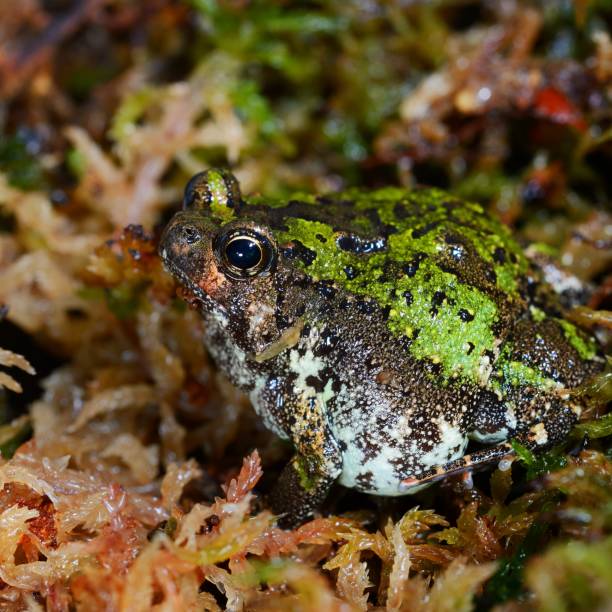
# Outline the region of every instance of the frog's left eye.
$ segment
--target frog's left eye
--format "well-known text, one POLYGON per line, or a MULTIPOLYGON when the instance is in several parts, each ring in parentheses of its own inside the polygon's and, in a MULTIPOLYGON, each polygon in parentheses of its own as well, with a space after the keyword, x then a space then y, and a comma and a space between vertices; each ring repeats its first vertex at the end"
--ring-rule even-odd
POLYGON ((233 232, 221 238, 218 242, 217 251, 226 273, 236 279, 245 279, 269 270, 273 262, 273 248, 268 239, 264 236, 252 231, 233 232))

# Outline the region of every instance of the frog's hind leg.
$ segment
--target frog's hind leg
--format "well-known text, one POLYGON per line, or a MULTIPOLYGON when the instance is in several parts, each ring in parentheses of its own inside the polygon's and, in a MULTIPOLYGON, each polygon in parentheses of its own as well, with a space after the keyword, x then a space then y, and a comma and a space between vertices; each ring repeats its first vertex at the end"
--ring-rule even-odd
MULTIPOLYGON (((511 444, 507 441, 475 452, 441 465, 432 468, 424 472, 417 476, 404 479, 400 484, 400 490, 407 493, 412 489, 416 489, 455 474, 468 471, 489 465, 496 462, 500 462, 500 467, 504 467, 504 461, 509 468, 514 454, 511 444)), ((517 441, 521 436, 517 436, 517 441)))
MULTIPOLYGON (((509 437, 528 449, 535 452, 541 452, 564 441, 579 417, 581 409, 580 405, 570 402, 554 401, 549 403, 541 420, 527 428, 510 435, 509 437)), ((400 484, 400 490, 408 493, 412 489, 426 485, 451 475, 482 468, 497 462, 501 469, 509 469, 515 454, 510 441, 505 441, 432 468, 417 476, 404 479, 400 484)))

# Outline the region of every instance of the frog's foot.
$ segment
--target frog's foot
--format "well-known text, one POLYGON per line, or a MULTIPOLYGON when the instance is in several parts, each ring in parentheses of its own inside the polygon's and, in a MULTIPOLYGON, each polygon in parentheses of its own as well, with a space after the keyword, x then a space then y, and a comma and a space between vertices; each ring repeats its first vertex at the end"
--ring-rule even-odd
MULTIPOLYGON (((496 462, 500 470, 509 470, 516 454, 510 442, 503 442, 494 446, 488 447, 444 464, 431 468, 418 476, 404 479, 399 486, 402 492, 415 492, 421 487, 455 474, 484 468, 496 462)), ((537 452, 544 450, 561 441, 564 437, 556 436, 552 441, 548 436, 544 423, 537 423, 527 430, 514 434, 513 439, 530 450, 537 452)))

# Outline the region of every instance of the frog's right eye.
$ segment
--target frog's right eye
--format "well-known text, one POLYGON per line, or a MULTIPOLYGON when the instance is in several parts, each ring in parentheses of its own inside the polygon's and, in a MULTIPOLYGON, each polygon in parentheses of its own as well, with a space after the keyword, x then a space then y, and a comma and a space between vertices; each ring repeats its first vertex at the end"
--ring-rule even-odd
POLYGON ((183 209, 209 209, 213 211, 220 209, 233 209, 237 207, 241 199, 241 195, 238 182, 232 173, 225 169, 209 169, 192 177, 185 187, 183 209))
POLYGON ((237 236, 228 242, 225 247, 224 252, 225 257, 230 265, 240 270, 247 271, 258 267, 263 259, 263 252, 261 244, 254 239, 248 236, 237 236))
POLYGON ((274 259, 274 250, 269 240, 264 236, 253 230, 233 231, 217 240, 216 248, 218 256, 226 274, 237 280, 249 278, 267 271, 272 267, 274 259))

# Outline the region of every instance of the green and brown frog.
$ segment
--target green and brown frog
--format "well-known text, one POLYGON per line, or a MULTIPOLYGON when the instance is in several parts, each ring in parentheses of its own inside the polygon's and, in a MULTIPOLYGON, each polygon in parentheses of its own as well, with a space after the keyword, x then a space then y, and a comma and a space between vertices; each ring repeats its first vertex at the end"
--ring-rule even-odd
POLYGON ((322 502, 334 481, 364 492, 386 496, 405 495, 449 473, 512 456, 512 438, 533 450, 546 449, 564 440, 583 409, 569 391, 603 368, 604 361, 596 341, 566 320, 557 295, 544 281, 505 227, 485 213, 479 204, 465 202, 439 189, 409 190, 393 187, 372 191, 350 190, 323 196, 300 196, 288 201, 242 196, 236 179, 226 170, 209 170, 195 176, 186 187, 184 205, 165 229, 159 249, 166 267, 186 289, 206 321, 204 342, 223 373, 249 394, 255 409, 270 429, 292 442, 296 453, 283 471, 272 497, 273 508, 294 523, 304 519, 322 502), (464 452, 471 439, 488 445, 470 456, 464 452))

